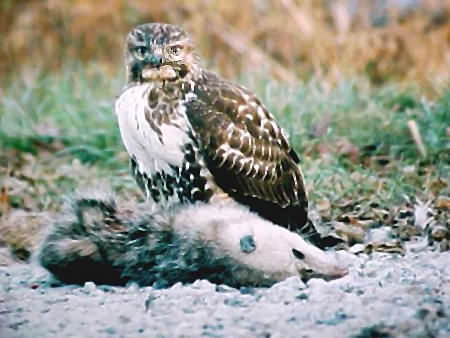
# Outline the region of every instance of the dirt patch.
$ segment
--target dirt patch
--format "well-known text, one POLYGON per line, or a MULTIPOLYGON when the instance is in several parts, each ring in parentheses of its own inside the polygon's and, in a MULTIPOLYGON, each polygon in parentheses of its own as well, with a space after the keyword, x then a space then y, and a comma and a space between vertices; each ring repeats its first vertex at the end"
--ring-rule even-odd
POLYGON ((450 252, 433 252, 418 244, 408 248, 405 256, 384 253, 362 254, 358 256, 347 254, 352 262, 349 275, 343 278, 327 282, 320 279, 312 279, 305 284, 295 276, 268 288, 246 288, 236 289, 202 280, 190 285, 177 284, 168 289, 139 288, 134 284, 124 287, 99 285, 89 282, 82 286, 67 285, 56 286, 46 271, 34 264, 19 264, 0 268, 0 336, 5 337, 108 337, 112 336, 125 337, 145 336, 170 337, 365 337, 448 337, 450 333, 450 252))

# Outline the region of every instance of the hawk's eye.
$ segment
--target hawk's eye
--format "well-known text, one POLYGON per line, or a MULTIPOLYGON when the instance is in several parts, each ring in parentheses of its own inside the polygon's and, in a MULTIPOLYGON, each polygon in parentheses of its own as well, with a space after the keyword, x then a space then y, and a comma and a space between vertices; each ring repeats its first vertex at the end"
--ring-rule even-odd
POLYGON ((168 48, 170 53, 175 56, 179 55, 182 52, 180 51, 184 48, 180 45, 173 45, 168 48))
POLYGON ((140 46, 136 47, 134 51, 135 51, 136 56, 140 58, 144 58, 146 51, 146 47, 144 46, 140 46))

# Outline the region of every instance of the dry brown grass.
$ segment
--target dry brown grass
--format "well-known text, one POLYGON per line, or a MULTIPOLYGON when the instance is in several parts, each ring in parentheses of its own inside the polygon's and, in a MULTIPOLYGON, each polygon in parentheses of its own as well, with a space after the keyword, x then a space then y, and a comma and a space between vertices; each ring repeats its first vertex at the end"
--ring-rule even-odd
MULTIPOLYGON (((325 1, 299 0, 234 1, 176 0, 161 1, 117 0, 94 1, 82 0, 65 1, 53 0, 10 0, 0 3, 0 32, 3 39, 0 49, 0 75, 24 66, 39 69, 59 69, 64 63, 95 61, 114 72, 121 57, 121 47, 124 36, 129 29, 136 24, 151 21, 162 21, 182 24, 195 36, 204 57, 209 60, 227 76, 234 76, 243 71, 270 71, 274 76, 284 80, 314 76, 333 82, 345 76, 364 73, 376 84, 391 80, 419 83, 431 92, 437 92, 450 78, 450 22, 448 18, 450 0, 423 0, 420 8, 410 11, 390 8, 375 20, 370 19, 375 10, 368 5, 360 5, 356 14, 351 14, 346 1, 335 0, 324 6, 325 1), (381 25, 373 24, 378 20, 387 22, 381 25)), ((374 2, 360 1, 365 4, 374 2)))

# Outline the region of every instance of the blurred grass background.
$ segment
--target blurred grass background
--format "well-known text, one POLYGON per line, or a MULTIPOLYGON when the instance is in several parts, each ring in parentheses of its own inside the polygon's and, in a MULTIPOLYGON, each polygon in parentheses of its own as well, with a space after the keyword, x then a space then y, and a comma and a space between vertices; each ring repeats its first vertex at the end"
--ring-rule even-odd
POLYGON ((311 0, 167 1, 107 0, 103 1, 3 0, 0 4, 0 29, 2 40, 0 47, 0 243, 22 260, 29 257, 39 232, 60 209, 65 195, 85 186, 113 189, 126 199, 140 199, 141 195, 128 173, 128 157, 123 148, 113 110, 114 100, 124 82, 122 59, 122 44, 127 31, 136 24, 152 21, 161 21, 181 24, 195 37, 201 56, 207 66, 255 91, 287 131, 292 144, 301 155, 311 201, 311 210, 316 222, 338 227, 349 226, 360 232, 385 225, 399 229, 398 236, 423 233, 417 222, 417 205, 426 204, 425 220, 447 230, 440 238, 441 248, 449 249, 450 238, 450 1, 436 0, 315 1, 311 0))
POLYGON ((348 75, 365 74, 373 83, 380 84, 390 80, 413 82, 421 85, 430 93, 440 92, 443 85, 447 85, 450 72, 450 27, 449 20, 450 0, 242 0, 238 1, 176 0, 159 1, 127 0, 106 0, 102 1, 80 0, 65 1, 55 0, 3 0, 0 5, 0 31, 2 38, 0 49, 0 73, 2 77, 24 66, 28 71, 45 70, 59 70, 69 62, 95 62, 111 73, 116 73, 122 57, 122 45, 126 32, 137 23, 157 21, 181 24, 192 33, 198 44, 202 57, 228 77, 262 68, 281 80, 320 78, 333 83, 348 75))

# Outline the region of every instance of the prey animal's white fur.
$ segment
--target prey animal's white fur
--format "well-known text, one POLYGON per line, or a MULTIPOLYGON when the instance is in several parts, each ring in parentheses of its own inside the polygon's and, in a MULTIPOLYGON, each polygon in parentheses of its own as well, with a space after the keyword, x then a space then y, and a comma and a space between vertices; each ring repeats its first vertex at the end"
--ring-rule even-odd
POLYGON ((330 252, 327 253, 307 242, 299 235, 266 220, 242 206, 229 204, 220 205, 206 205, 201 203, 181 209, 174 218, 173 230, 180 233, 184 232, 186 236, 213 244, 221 254, 229 256, 241 264, 261 272, 268 278, 279 281, 291 276, 307 277, 308 272, 328 278, 340 277, 346 274, 346 268, 343 262, 339 261, 334 253, 330 252), (254 252, 243 252, 240 241, 244 238, 252 238, 254 242, 254 252), (192 220, 187 230, 186 228, 186 220, 192 220), (294 254, 294 250, 302 255, 301 259, 294 254))

